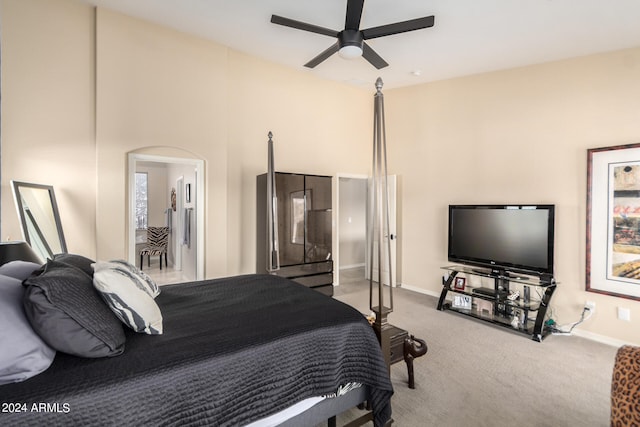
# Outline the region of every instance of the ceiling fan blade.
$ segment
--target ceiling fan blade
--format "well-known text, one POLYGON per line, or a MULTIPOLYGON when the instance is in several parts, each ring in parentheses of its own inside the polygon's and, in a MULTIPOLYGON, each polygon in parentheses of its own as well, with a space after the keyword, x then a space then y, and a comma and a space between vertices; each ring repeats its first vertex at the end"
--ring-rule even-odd
POLYGON ((272 23, 301 30, 315 33, 337 38, 338 34, 338 31, 333 30, 299 21, 275 15, 272 15, 271 20, 272 23))
POLYGON ((376 68, 379 69, 383 68, 389 65, 385 60, 380 57, 365 41, 363 44, 363 57, 376 68))
POLYGON ((363 38, 366 40, 390 35, 422 29, 434 26, 434 16, 427 16, 429 17, 424 17, 396 23, 371 28, 362 30, 363 38))
POLYGON ((331 46, 304 65, 304 66, 309 68, 313 68, 319 64, 338 51, 340 47, 338 42, 337 42, 331 46))
POLYGON ((348 0, 346 12, 345 29, 355 30, 359 30, 362 12, 363 10, 364 0, 348 0))

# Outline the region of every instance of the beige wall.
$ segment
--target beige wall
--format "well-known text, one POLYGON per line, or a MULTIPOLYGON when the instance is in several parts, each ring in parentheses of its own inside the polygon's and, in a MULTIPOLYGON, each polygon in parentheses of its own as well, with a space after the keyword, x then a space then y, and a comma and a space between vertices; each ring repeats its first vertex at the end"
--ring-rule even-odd
POLYGON ((94 10, 78 0, 1 0, 3 113, 20 111, 20 121, 9 122, 9 114, 3 115, 2 168, 2 235, 19 238, 20 232, 8 185, 10 179, 52 183, 58 193, 80 194, 81 206, 63 198, 59 204, 70 250, 101 259, 127 256, 126 182, 127 152, 205 159, 205 238, 206 278, 253 272, 255 268, 255 175, 265 172, 267 131, 274 131, 278 170, 334 175, 338 172, 367 173, 372 90, 354 89, 252 58, 208 41, 102 9, 94 10), (55 99, 41 106, 43 94, 55 93, 55 99), (58 74, 74 76, 61 82, 58 74), (75 139, 70 138, 71 131, 82 134, 75 139), (69 149, 58 153, 63 142, 69 149), (73 220, 79 216, 87 225, 83 224, 73 220), (60 119, 66 127, 58 130, 60 119), (43 160, 34 167, 39 155, 43 160))
MULTIPOLYGON (((230 50, 229 96, 228 187, 228 231, 235 237, 228 239, 229 271, 248 272, 255 271, 255 176, 267 171, 267 132, 272 131, 274 135, 274 153, 276 170, 334 176, 333 187, 337 185, 335 174, 342 172, 366 175, 370 166, 370 146, 372 137, 373 83, 371 89, 358 89, 317 79, 310 75, 279 67, 230 50)), ((333 204, 337 203, 335 190, 333 204)))
MULTIPOLYGON (((207 243, 226 238, 225 226, 226 212, 211 204, 211 199, 222 200, 226 199, 226 92, 224 83, 226 79, 226 48, 161 27, 130 18, 104 9, 98 9, 96 27, 96 102, 97 108, 96 141, 97 179, 96 200, 97 204, 96 229, 97 258, 122 257, 126 250, 126 165, 126 153, 148 147, 180 147, 179 156, 205 159, 205 181, 208 193, 205 229, 207 243)), ((219 245, 208 244, 206 248, 206 275, 217 276, 226 274, 226 253, 219 245)), ((158 150, 147 149, 146 153, 162 154, 158 150)))
MULTIPOLYGON (((0 0, 2 59, 2 239, 21 235, 8 184, 10 179, 54 184, 70 251, 101 259, 126 256, 126 154, 132 152, 205 159, 206 227, 206 278, 252 272, 255 264, 255 176, 266 171, 266 132, 274 131, 277 169, 288 172, 365 174, 369 171, 373 88, 357 88, 317 79, 310 73, 291 70, 247 56, 214 43, 102 9, 97 11, 76 0, 0 0)), ((584 292, 586 148, 637 142, 640 131, 640 49, 638 49, 385 91, 390 172, 399 174, 401 283, 425 292, 439 293, 441 266, 446 264, 446 207, 449 203, 522 202, 557 204, 557 276, 561 283, 553 302, 554 316, 561 324, 575 321, 586 299, 597 302, 597 314, 579 329, 587 334, 639 343, 640 303, 584 292), (617 305, 631 308, 631 322, 618 321, 614 316, 617 305)))
POLYGON ((56 0, 35 2, 13 0, 0 2, 0 36, 2 61, 1 84, 2 95, 1 104, 2 117, 1 202, 2 240, 18 240, 22 237, 9 183, 14 180, 54 185, 57 200, 62 212, 61 219, 69 251, 95 256, 95 212, 96 163, 94 132, 95 103, 94 88, 94 25, 92 8, 72 2, 56 0))
POLYGON ((441 286, 439 267, 447 264, 446 253, 447 205, 457 203, 552 203, 556 205, 556 277, 561 282, 552 301, 553 318, 562 325, 577 321, 586 300, 596 301, 596 315, 579 327, 580 331, 623 341, 640 343, 640 302, 585 292, 586 165, 588 148, 640 142, 640 48, 618 52, 486 74, 387 91, 385 95, 389 146, 389 164, 394 173, 402 174, 402 228, 399 232, 403 256, 401 281, 404 285, 439 294, 441 286), (618 306, 631 308, 631 323, 616 319, 618 306))

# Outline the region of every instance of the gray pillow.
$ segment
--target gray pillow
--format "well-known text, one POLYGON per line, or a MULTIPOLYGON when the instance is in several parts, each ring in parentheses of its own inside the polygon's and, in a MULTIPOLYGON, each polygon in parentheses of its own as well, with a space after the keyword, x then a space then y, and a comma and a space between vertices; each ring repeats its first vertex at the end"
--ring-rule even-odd
POLYGON ((28 277, 37 269, 41 267, 41 265, 33 262, 23 261, 18 260, 9 262, 0 266, 0 275, 8 276, 23 281, 28 277))
POLYGON ((66 253, 61 253, 53 255, 53 260, 62 263, 70 265, 80 269, 87 274, 92 277, 93 275, 93 269, 91 265, 94 261, 88 258, 81 255, 66 253))
POLYGON ((23 299, 25 312, 34 330, 54 349, 78 356, 91 358, 120 355, 124 350, 125 337, 122 325, 118 319, 107 306, 93 286, 92 278, 78 268, 60 262, 49 260, 40 275, 33 275, 22 283, 27 287, 23 299))
POLYGON ((22 305, 24 289, 21 285, 21 279, 0 275, 0 330, 0 380, 0 385, 23 381, 44 371, 50 366, 55 356, 55 350, 48 346, 34 331, 25 315, 22 305))

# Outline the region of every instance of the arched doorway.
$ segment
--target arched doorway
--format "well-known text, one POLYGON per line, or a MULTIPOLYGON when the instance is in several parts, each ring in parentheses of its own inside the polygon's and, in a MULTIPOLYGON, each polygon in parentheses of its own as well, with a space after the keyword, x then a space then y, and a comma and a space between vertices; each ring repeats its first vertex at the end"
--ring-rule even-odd
POLYGON ((172 283, 204 279, 204 210, 205 202, 204 179, 204 161, 200 159, 164 156, 140 153, 128 154, 128 205, 127 210, 128 232, 128 262, 140 266, 139 250, 145 243, 147 226, 168 226, 170 230, 167 264, 163 271, 159 270, 159 258, 155 256, 150 270, 146 260, 142 270, 156 275, 155 280, 162 284, 172 283), (141 218, 140 211, 136 214, 138 200, 137 196, 136 177, 146 173, 147 196, 157 200, 148 200, 146 217, 141 218))

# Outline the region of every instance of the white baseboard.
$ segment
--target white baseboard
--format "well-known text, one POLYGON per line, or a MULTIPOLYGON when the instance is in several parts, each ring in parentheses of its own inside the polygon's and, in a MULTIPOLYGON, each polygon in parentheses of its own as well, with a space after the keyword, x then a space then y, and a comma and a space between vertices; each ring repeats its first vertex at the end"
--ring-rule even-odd
POLYGON ((339 270, 343 270, 356 268, 360 268, 365 266, 365 264, 364 263, 360 263, 358 264, 344 265, 340 265, 339 270))
POLYGON ((623 345, 640 345, 640 343, 636 343, 628 342, 620 340, 597 334, 587 331, 581 330, 576 328, 572 333, 577 336, 582 337, 587 339, 616 347, 620 347, 623 345))
POLYGON ((398 285, 398 287, 415 292, 439 298, 441 293, 440 292, 436 292, 413 286, 402 283, 398 285))

